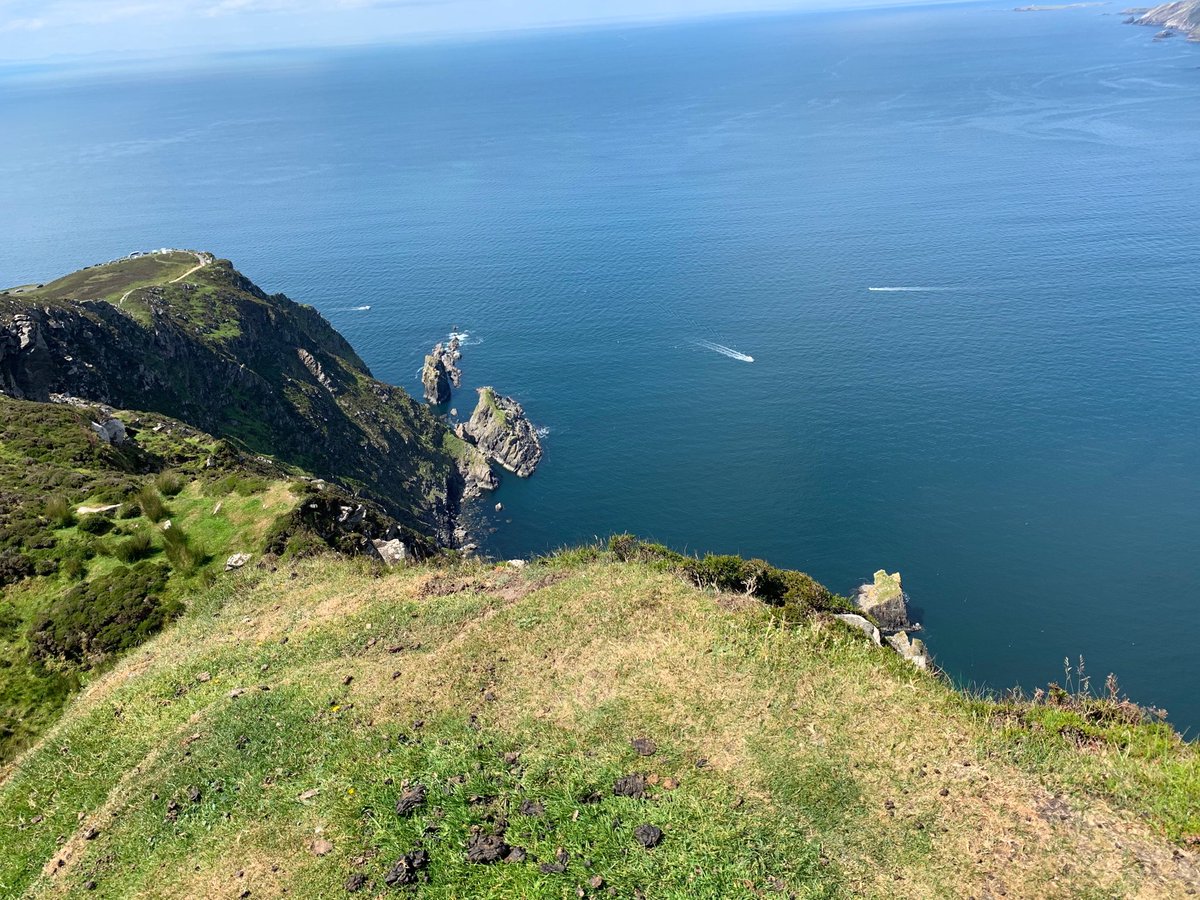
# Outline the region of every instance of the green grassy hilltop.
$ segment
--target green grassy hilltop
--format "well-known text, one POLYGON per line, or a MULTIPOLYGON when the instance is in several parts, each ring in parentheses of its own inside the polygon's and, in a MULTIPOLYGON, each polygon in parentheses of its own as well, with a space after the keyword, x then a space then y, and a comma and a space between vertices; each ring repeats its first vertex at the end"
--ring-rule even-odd
POLYGON ((426 897, 931 897, 1181 896, 1197 883, 1196 859, 1185 836, 1198 827, 1196 750, 1157 725, 1094 725, 1087 741, 1042 719, 1049 706, 1016 709, 972 700, 820 613, 790 623, 756 598, 697 588, 662 568, 591 550, 516 569, 478 564, 428 564, 385 574, 364 564, 321 559, 263 572, 232 574, 196 596, 184 618, 91 685, 36 748, 15 761, 0 783, 0 892, 7 896, 277 897, 385 896, 405 886, 426 897))

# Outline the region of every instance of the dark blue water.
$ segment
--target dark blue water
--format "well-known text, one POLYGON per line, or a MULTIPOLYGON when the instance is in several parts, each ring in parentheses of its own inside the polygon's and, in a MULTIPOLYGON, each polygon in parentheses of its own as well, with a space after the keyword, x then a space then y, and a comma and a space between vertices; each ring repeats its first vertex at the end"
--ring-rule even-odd
POLYGON ((1111 670, 1137 700, 1167 707, 1181 726, 1200 726, 1200 656, 1194 650, 1200 582, 1200 295, 1195 284, 1200 237, 1200 47, 1162 42, 1095 9, 1025 15, 980 5, 707 23, 275 58, 151 76, 0 79, 1 284, 41 279, 138 248, 177 245, 225 254, 264 287, 316 305, 354 342, 377 375, 413 388, 422 353, 456 324, 474 337, 463 358, 468 381, 515 394, 548 433, 544 465, 530 482, 506 479, 490 552, 520 556, 626 529, 688 549, 737 552, 804 569, 843 592, 880 567, 901 570, 940 663, 962 681, 1000 688, 1061 677, 1063 656, 1083 654, 1097 684, 1111 670), (752 365, 695 344, 711 341, 755 357, 752 365), (934 291, 870 292, 867 287, 925 287, 934 291))

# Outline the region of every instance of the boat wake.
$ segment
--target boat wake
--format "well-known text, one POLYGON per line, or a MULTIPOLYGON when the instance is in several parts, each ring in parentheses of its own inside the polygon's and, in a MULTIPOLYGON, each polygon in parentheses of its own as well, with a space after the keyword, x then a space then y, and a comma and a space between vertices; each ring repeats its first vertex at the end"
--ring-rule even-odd
POLYGON ((952 290, 952 288, 944 287, 914 286, 882 286, 878 287, 868 287, 867 290, 871 292, 915 292, 919 293, 936 292, 943 292, 952 290))
POLYGON ((752 356, 745 354, 728 347, 705 340, 697 340, 693 342, 698 346, 721 354, 733 359, 753 364, 754 360, 752 356))

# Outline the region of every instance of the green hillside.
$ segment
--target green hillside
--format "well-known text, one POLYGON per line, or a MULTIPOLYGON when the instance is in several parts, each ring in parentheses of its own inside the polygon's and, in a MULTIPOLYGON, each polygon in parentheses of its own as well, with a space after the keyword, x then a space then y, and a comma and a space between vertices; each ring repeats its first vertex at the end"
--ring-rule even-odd
POLYGON ((226 577, 196 597, 184 618, 89 687, 45 739, 13 765, 0 785, 0 890, 5 896, 276 897, 386 896, 406 887, 425 897, 918 897, 1181 896, 1196 884, 1196 860, 1185 841, 1200 825, 1196 751, 1156 725, 1104 725, 1099 702, 1087 713, 1027 703, 1023 710, 970 700, 821 613, 790 622, 753 597, 696 588, 663 568, 590 550, 528 567, 428 564, 386 574, 362 564, 324 559, 226 577), (1080 742, 1067 720, 1091 736, 1080 742))

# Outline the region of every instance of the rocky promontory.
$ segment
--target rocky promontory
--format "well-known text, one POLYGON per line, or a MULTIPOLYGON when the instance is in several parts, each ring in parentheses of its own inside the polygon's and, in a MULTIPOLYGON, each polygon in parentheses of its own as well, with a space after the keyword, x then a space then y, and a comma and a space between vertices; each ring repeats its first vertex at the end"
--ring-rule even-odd
MULTIPOLYGON (((1200 41, 1200 0, 1181 0, 1181 2, 1166 3, 1146 9, 1140 8, 1125 10, 1130 16, 1126 23, 1174 29, 1187 34, 1192 41, 1200 41)), ((1171 35, 1167 32, 1160 31, 1155 37, 1159 40, 1171 35)))
POLYGON ((862 585, 858 590, 855 598, 857 606, 876 620, 883 631, 900 631, 911 627, 907 614, 906 598, 901 586, 900 573, 889 574, 881 569, 874 573, 872 583, 862 585))
POLYGON ((527 418, 521 405, 514 399, 500 395, 490 387, 479 388, 479 400, 470 420, 455 429, 458 436, 473 443, 491 460, 520 477, 530 477, 542 456, 542 449, 535 428, 527 418))

